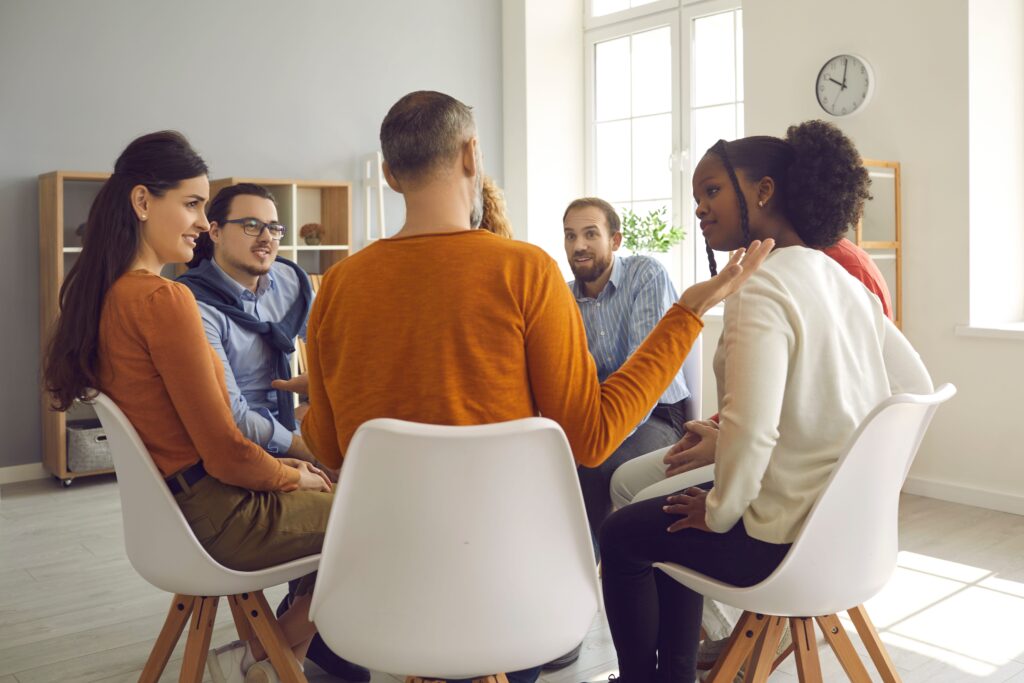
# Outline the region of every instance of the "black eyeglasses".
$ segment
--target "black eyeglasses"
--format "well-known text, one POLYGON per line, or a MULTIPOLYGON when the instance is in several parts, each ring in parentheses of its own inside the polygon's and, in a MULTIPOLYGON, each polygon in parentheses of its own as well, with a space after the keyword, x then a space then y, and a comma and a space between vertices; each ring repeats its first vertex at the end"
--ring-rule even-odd
POLYGON ((227 220, 223 221, 223 224, 240 224, 245 234, 249 236, 256 237, 260 236, 264 229, 268 230, 270 236, 273 240, 277 241, 281 240, 286 231, 286 227, 282 224, 276 222, 270 223, 265 223, 257 219, 250 217, 237 219, 227 220))

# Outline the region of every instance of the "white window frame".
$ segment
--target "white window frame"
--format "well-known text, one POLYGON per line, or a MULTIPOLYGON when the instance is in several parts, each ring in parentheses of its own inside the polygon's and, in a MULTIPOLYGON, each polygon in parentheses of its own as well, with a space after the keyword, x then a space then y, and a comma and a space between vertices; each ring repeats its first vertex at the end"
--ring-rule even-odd
POLYGON ((592 0, 585 0, 584 35, 585 115, 585 189, 588 196, 596 193, 595 46, 599 43, 666 26, 670 26, 672 63, 672 200, 671 219, 674 225, 681 225, 687 233, 680 249, 681 287, 694 283, 698 257, 703 257, 705 250, 693 216, 690 185, 692 169, 698 160, 690 158, 699 152, 691 149, 694 129, 690 115, 693 96, 693 19, 742 8, 741 0, 663 0, 596 18, 590 16, 592 0), (686 30, 685 50, 681 33, 686 30))

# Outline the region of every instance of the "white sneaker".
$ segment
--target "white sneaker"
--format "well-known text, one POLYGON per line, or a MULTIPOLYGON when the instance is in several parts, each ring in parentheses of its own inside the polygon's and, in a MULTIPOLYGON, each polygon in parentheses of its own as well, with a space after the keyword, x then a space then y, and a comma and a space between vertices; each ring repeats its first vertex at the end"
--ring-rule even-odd
POLYGON ((209 650, 207 658, 207 669, 214 683, 245 683, 245 673, 242 669, 242 663, 246 653, 245 643, 241 641, 235 641, 218 648, 209 650))
MULTIPOLYGON (((245 676, 244 683, 280 683, 280 679, 269 659, 255 663, 250 667, 245 676)), ((299 665, 300 672, 304 673, 304 666, 299 665)))

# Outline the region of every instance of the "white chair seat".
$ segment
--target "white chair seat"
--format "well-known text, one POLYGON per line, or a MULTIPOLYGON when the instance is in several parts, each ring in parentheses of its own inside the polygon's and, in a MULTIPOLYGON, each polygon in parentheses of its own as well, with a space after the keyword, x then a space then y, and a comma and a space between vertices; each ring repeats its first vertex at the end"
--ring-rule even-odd
POLYGON ((252 627, 286 682, 305 681, 288 649, 284 644, 276 620, 265 603, 262 590, 314 572, 318 566, 321 555, 313 555, 257 571, 239 571, 228 568, 215 561, 199 543, 137 432, 120 409, 108 396, 97 391, 94 406, 110 444, 119 485, 126 552, 133 567, 148 583, 175 595, 168 618, 139 681, 157 681, 191 612, 194 626, 190 631, 181 680, 200 681, 219 596, 230 596, 240 636, 244 638, 252 627), (285 651, 288 663, 281 659, 285 651), (238 608, 244 601, 245 609, 238 608))
MULTIPOLYGON (((835 614, 848 609, 877 664, 888 659, 861 605, 876 594, 886 584, 895 568, 898 549, 898 515, 899 493, 920 444, 938 406, 956 394, 955 386, 947 383, 930 395, 899 394, 882 402, 864 420, 837 461, 831 475, 787 555, 777 569, 760 584, 744 588, 729 585, 672 562, 654 564, 672 578, 704 596, 741 609, 752 615, 799 618, 813 617, 830 625, 826 634, 851 677, 858 681, 863 667, 851 657, 846 636, 833 633, 835 614)), ((733 634, 734 645, 740 641, 750 622, 742 620, 733 634)), ((734 671, 715 668, 720 677, 707 680, 731 681, 734 671)))
POLYGON ((536 667, 578 646, 589 629, 600 602, 593 552, 573 458, 562 429, 550 419, 531 418, 498 424, 460 427, 417 424, 388 419, 371 420, 358 429, 349 446, 328 527, 310 614, 324 639, 337 654, 375 670, 436 678, 468 678, 536 667))

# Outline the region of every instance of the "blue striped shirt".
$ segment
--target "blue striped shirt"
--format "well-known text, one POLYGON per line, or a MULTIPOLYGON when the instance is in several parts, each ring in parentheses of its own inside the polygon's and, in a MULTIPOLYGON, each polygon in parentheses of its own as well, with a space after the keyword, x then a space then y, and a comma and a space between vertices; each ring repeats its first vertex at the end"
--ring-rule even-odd
MULTIPOLYGON (((641 255, 619 257, 613 254, 612 271, 609 281, 596 299, 585 295, 581 284, 572 281, 568 283, 578 303, 587 334, 589 349, 596 363, 599 378, 602 382, 620 367, 638 347, 678 298, 676 291, 664 266, 653 258, 641 255)), ((681 368, 678 374, 660 399, 660 403, 673 404, 690 396, 681 368)))

